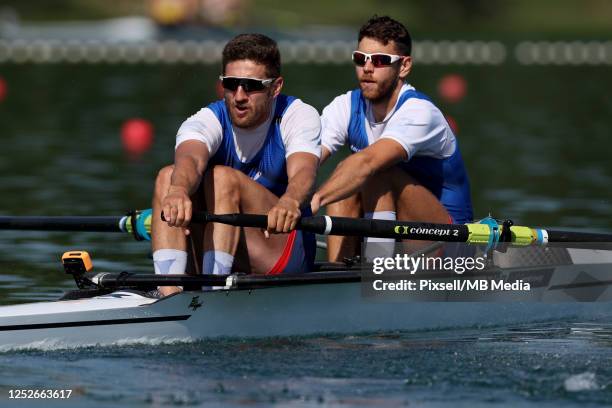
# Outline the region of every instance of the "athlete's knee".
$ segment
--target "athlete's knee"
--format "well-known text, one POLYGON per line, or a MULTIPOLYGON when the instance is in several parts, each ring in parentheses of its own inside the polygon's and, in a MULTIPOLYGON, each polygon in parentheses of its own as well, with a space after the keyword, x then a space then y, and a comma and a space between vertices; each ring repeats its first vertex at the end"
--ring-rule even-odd
POLYGON ((207 172, 205 177, 207 186, 207 190, 211 189, 215 192, 215 197, 220 198, 229 198, 235 196, 239 191, 240 178, 236 170, 227 166, 216 165, 207 172))
POLYGON ((407 171, 396 166, 389 175, 392 182, 391 187, 392 192, 395 199, 398 200, 403 197, 405 199, 406 196, 418 195, 424 193, 431 193, 419 180, 407 171))
POLYGON ((333 216, 356 217, 360 217, 362 210, 362 206, 360 196, 359 194, 355 194, 347 198, 331 204, 327 205, 326 209, 328 215, 333 216))
POLYGON ((412 175, 411 172, 406 169, 402 168, 398 165, 395 165, 385 170, 384 176, 385 180, 387 180, 390 187, 395 190, 399 187, 409 185, 419 185, 420 183, 417 178, 412 175))
POLYGON ((394 173, 391 169, 386 169, 378 172, 372 177, 369 178, 364 184, 361 189, 363 194, 367 196, 372 195, 376 195, 378 196, 387 193, 391 191, 393 185, 393 181, 394 173))

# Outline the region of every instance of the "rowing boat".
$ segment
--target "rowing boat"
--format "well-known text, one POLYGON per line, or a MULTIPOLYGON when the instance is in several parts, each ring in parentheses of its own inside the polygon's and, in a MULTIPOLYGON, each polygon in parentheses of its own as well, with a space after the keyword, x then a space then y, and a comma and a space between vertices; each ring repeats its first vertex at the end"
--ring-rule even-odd
POLYGON ((610 276, 612 253, 601 249, 569 248, 548 248, 545 256, 534 262, 534 254, 522 252, 526 248, 505 248, 501 251, 492 251, 492 262, 486 273, 471 277, 431 273, 413 277, 438 282, 489 278, 504 281, 522 280, 534 286, 525 294, 512 291, 467 295, 451 290, 417 294, 396 292, 390 297, 371 296, 368 291, 373 282, 364 275, 363 265, 320 263, 313 273, 275 276, 255 276, 240 274, 221 276, 154 275, 149 273, 95 273, 81 266, 65 263, 66 271, 72 274, 80 288, 58 300, 0 307, 0 350, 40 348, 48 349, 106 345, 151 344, 192 341, 223 337, 255 337, 386 332, 508 325, 556 319, 610 319, 612 315, 612 290, 610 276), (153 295, 149 290, 159 285, 185 285, 185 292, 162 298, 153 295))
MULTIPOLYGON (((612 288, 605 278, 609 274, 610 262, 536 266, 503 269, 506 278, 520 273, 524 280, 539 281, 546 275, 548 280, 535 288, 529 296, 514 300, 511 292, 506 298, 465 300, 451 304, 452 299, 448 297, 425 300, 403 296, 400 301, 364 297, 362 275, 356 270, 338 270, 337 264, 319 264, 318 273, 280 277, 254 277, 236 274, 225 277, 203 276, 199 283, 222 285, 222 289, 210 289, 187 291, 164 298, 154 297, 136 287, 150 287, 155 275, 99 273, 93 276, 92 281, 105 282, 111 292, 95 296, 96 290, 71 292, 66 298, 81 298, 0 307, 0 350, 39 348, 47 349, 103 345, 150 344, 191 341, 222 337, 241 337, 294 336, 338 333, 358 333, 405 330, 420 330, 515 324, 564 318, 599 319, 612 317, 612 288), (578 302, 586 291, 598 291, 598 302, 578 302)), ((199 277, 165 275, 167 283, 186 283, 199 277)), ((570 253, 575 262, 584 261, 587 250, 576 250, 582 253, 570 253)))

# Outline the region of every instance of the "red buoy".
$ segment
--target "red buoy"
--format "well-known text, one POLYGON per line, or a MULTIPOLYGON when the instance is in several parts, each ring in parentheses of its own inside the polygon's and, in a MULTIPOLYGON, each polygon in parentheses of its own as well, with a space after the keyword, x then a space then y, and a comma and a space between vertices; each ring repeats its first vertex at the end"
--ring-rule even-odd
POLYGON ((8 87, 5 80, 1 77, 0 78, 0 102, 2 102, 6 97, 8 91, 8 87))
POLYGON ((121 139, 124 150, 131 155, 139 156, 147 151, 151 148, 153 141, 153 127, 151 123, 145 119, 136 118, 125 121, 121 129, 121 139))
POLYGON ((440 96, 445 102, 450 103, 456 103, 462 100, 465 96, 467 92, 467 83, 463 76, 456 74, 450 74, 445 76, 439 81, 438 86, 438 92, 440 96))

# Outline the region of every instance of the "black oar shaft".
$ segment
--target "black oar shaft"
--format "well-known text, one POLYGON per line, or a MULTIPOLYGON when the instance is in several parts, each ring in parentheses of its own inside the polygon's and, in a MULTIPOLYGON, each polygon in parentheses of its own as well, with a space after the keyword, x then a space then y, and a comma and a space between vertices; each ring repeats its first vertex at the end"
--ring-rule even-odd
POLYGON ((56 216, 20 216, 16 217, 8 216, 0 216, 0 229, 17 230, 63 231, 79 231, 102 232, 121 232, 120 223, 122 217, 112 216, 72 216, 68 217, 56 216))
POLYGON ((547 230, 549 242, 558 243, 590 243, 588 242, 599 243, 603 242, 606 243, 612 243, 612 234, 568 231, 547 230))
MULTIPOLYGON (((474 242, 474 237, 469 234, 475 224, 442 224, 351 218, 341 217, 314 216, 300 218, 297 229, 325 235, 342 235, 451 242, 474 242)), ((102 232, 124 232, 134 230, 134 218, 130 218, 132 224, 126 221, 127 217, 115 216, 0 216, 0 230, 79 231, 102 232)), ((211 214, 203 212, 194 214, 192 220, 197 223, 218 222, 236 226, 262 228, 267 228, 267 216, 252 214, 211 214)), ((549 230, 533 230, 547 233, 549 243, 612 243, 612 234, 549 230)), ((148 224, 142 227, 148 229, 148 224)))
MULTIPOLYGON (((296 228, 314 233, 328 235, 367 236, 374 237, 456 242, 466 242, 468 238, 468 228, 464 225, 440 224, 381 220, 361 219, 342 217, 312 216, 314 217, 304 217, 299 220, 296 228)), ((267 215, 241 214, 222 214, 196 213, 193 218, 193 222, 217 222, 237 226, 263 228, 267 228, 267 215)))
POLYGON ((388 238, 394 238, 453 242, 467 242, 469 234, 467 227, 463 225, 442 224, 384 220, 360 219, 341 217, 328 217, 321 216, 317 217, 306 217, 301 220, 301 225, 307 229, 319 233, 325 233, 325 228, 328 228, 327 235, 342 235, 365 236, 388 238))

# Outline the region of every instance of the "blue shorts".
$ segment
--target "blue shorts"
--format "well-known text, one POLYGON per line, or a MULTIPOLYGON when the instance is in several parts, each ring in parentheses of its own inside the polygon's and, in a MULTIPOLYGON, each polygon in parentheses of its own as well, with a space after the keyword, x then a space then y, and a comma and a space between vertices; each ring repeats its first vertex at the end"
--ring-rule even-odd
POLYGON ((313 234, 297 230, 293 230, 289 235, 284 249, 280 257, 272 268, 266 275, 288 274, 293 274, 306 273, 312 271, 314 263, 314 259, 316 252, 316 240, 313 234))

